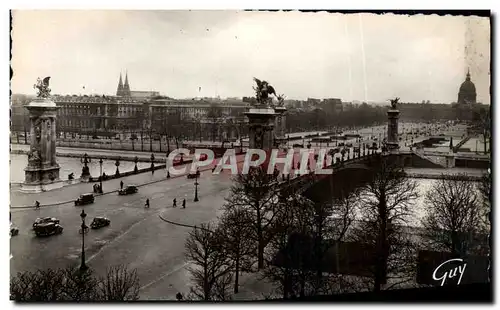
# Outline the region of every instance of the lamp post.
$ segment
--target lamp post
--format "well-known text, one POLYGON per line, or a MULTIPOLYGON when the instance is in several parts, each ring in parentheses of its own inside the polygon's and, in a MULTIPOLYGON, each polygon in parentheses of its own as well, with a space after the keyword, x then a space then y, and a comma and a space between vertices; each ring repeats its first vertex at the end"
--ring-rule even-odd
POLYGON ((102 193, 102 176, 103 174, 102 169, 103 161, 101 157, 99 161, 100 167, 100 178, 99 176, 100 184, 100 190, 102 193))
POLYGON ((84 237, 88 230, 88 228, 85 223, 85 219, 87 215, 84 211, 83 209, 80 215, 82 221, 80 233, 82 234, 82 249, 81 260, 80 271, 85 271, 89 268, 88 267, 85 263, 85 248, 84 237))
POLYGON ((115 163, 116 169, 115 175, 118 176, 120 175, 119 169, 120 163, 119 158, 118 158, 115 163))
POLYGON ((81 178, 88 178, 90 175, 88 164, 89 163, 91 162, 90 156, 86 153, 82 156, 84 157, 80 159, 81 163, 84 164, 82 171, 81 178))
POLYGON ((199 201, 198 196, 198 184, 199 186, 198 179, 198 170, 195 175, 195 184, 194 182, 195 188, 195 193, 194 202, 198 202, 199 201))

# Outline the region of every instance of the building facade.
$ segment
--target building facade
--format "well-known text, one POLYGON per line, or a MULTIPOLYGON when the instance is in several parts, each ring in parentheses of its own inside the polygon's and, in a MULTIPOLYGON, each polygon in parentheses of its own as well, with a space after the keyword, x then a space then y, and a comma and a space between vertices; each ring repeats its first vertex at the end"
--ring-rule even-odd
MULTIPOLYGON (((62 136, 79 134, 103 137, 114 137, 120 134, 129 137, 143 135, 159 135, 182 136, 188 139, 208 139, 216 141, 223 139, 235 139, 243 133, 245 126, 241 126, 246 122, 245 113, 249 105, 239 100, 205 100, 147 99, 136 99, 132 97, 104 96, 74 96, 53 96, 52 100, 60 107, 58 111, 58 123, 57 130, 62 136)), ((13 99, 11 107, 11 130, 15 132, 29 131, 29 116, 24 106, 29 101, 29 97, 13 99)))

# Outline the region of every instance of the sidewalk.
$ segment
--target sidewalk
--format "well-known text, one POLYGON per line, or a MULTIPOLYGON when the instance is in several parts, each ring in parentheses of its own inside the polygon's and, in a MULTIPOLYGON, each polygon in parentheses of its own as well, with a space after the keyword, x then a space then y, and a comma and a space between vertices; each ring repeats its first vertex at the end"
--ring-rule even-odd
MULTIPOLYGON (((23 193, 19 191, 11 191, 10 198, 11 209, 33 208, 35 200, 39 201, 42 207, 46 207, 68 203, 72 203, 80 194, 87 193, 92 193, 92 186, 97 183, 92 182, 90 183, 80 183, 66 186, 62 188, 50 191, 38 193, 23 193)), ((166 169, 158 170, 153 174, 148 172, 110 180, 102 181, 103 187, 104 195, 117 192, 121 180, 126 184, 134 184, 138 186, 144 186, 155 182, 159 182, 169 180, 166 176, 166 169)), ((180 175, 172 175, 170 179, 181 178, 185 178, 189 171, 190 163, 182 165, 176 166, 176 170, 184 167, 188 168, 186 172, 180 175)), ((215 164, 212 164, 208 166, 200 168, 200 172, 211 171, 215 164)), ((238 162, 243 161, 245 155, 237 155, 238 162)), ((220 159, 214 160, 218 163, 220 159)), ((101 194, 95 194, 96 197, 101 194)))
MULTIPOLYGON (((149 159, 152 153, 152 152, 129 151, 125 150, 121 151, 121 150, 94 149, 75 148, 66 147, 57 147, 57 153, 62 154, 80 154, 83 156, 86 152, 90 157, 95 156, 104 155, 131 156, 146 157, 149 159)), ((29 145, 19 144, 11 144, 11 151, 29 151, 30 147, 29 145)), ((167 154, 165 150, 165 152, 153 152, 154 155, 158 158, 166 158, 167 154)), ((186 159, 191 158, 192 155, 183 157, 186 159)), ((173 151, 174 147, 170 150, 173 151)))

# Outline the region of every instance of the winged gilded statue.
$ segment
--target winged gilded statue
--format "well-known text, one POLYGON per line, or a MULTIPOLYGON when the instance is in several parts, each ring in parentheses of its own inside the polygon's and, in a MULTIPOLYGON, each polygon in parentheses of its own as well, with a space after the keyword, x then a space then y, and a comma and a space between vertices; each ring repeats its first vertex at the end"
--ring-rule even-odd
POLYGON ((254 77, 254 81, 255 81, 257 85, 254 89, 256 92, 256 99, 258 104, 261 105, 268 105, 270 102, 270 95, 278 96, 276 94, 276 93, 275 89, 266 81, 262 81, 254 77))
POLYGON ((37 83, 33 86, 36 90, 37 88, 37 97, 42 98, 47 98, 50 96, 50 92, 51 90, 49 87, 50 75, 49 77, 45 77, 43 80, 39 78, 37 79, 37 83))
POLYGON ((397 97, 394 99, 390 99, 391 103, 391 107, 394 109, 398 108, 397 107, 398 102, 399 104, 399 99, 401 98, 397 97))

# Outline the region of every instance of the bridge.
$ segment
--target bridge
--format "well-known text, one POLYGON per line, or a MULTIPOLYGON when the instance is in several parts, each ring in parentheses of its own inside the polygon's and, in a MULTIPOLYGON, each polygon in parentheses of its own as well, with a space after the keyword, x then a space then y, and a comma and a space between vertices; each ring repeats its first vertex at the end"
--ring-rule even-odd
POLYGON ((425 158, 413 151, 401 151, 396 153, 386 153, 374 152, 353 157, 329 166, 324 169, 333 169, 332 174, 315 174, 312 170, 309 174, 297 175, 292 178, 282 178, 279 182, 279 188, 289 188, 295 192, 301 194, 316 196, 311 190, 314 187, 318 187, 317 194, 323 194, 327 191, 334 191, 339 192, 357 187, 362 183, 368 181, 371 177, 371 163, 376 156, 382 156, 400 163, 409 177, 413 178, 430 179, 446 179, 457 178, 461 180, 474 181, 480 181, 486 169, 470 168, 445 168, 425 158))

